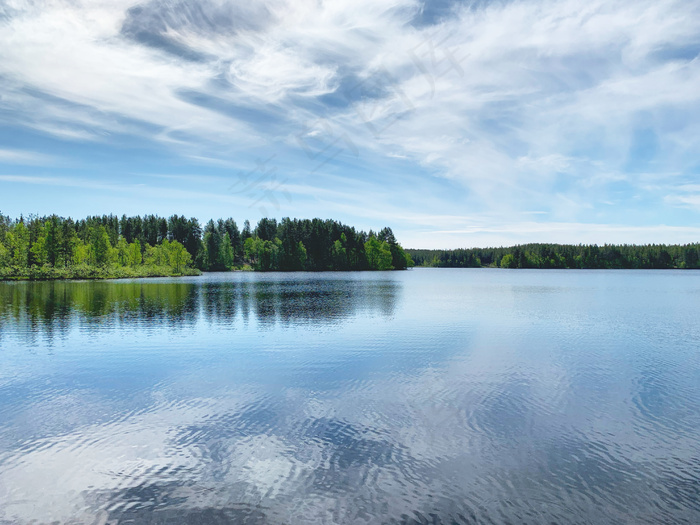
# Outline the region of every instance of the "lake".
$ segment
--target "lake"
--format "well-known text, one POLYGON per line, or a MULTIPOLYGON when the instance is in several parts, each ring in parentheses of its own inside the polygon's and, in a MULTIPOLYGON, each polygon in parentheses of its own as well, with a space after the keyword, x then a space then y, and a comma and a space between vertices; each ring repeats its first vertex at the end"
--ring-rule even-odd
POLYGON ((700 272, 455 269, 416 269, 403 272, 289 274, 229 273, 190 278, 95 282, 0 283, 0 523, 316 524, 627 523, 700 523, 700 272))

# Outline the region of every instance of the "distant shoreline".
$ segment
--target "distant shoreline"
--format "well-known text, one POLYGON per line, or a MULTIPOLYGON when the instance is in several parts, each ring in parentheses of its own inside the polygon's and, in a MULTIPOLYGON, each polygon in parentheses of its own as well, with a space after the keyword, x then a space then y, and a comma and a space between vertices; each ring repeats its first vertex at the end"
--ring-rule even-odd
POLYGON ((652 244, 646 245, 578 245, 533 243, 508 247, 441 250, 405 249, 406 253, 410 255, 416 266, 452 268, 480 268, 484 267, 546 269, 700 269, 700 243, 667 245, 652 244))

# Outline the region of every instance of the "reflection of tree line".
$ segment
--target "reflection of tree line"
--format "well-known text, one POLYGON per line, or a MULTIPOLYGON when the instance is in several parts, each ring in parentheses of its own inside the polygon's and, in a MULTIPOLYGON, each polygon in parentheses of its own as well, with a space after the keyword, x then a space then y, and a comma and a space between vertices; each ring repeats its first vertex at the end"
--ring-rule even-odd
POLYGON ((399 285, 393 281, 317 280, 307 282, 273 281, 211 283, 192 283, 184 282, 150 283, 141 281, 116 283, 106 282, 29 282, 0 285, 0 329, 11 324, 27 324, 32 332, 65 332, 78 320, 91 325, 122 323, 162 323, 173 327, 193 325, 200 318, 225 324, 239 314, 245 319, 254 318, 260 322, 289 324, 311 322, 333 322, 363 310, 386 316, 393 314, 399 285))
POLYGON ((277 323, 290 324, 308 322, 330 322, 342 319, 364 309, 385 316, 391 316, 395 307, 398 285, 392 281, 314 281, 306 283, 278 282, 257 282, 214 284, 205 285, 201 288, 203 299, 202 303, 205 317, 216 320, 224 320, 233 316, 239 308, 245 319, 252 312, 257 320, 264 323, 277 323))

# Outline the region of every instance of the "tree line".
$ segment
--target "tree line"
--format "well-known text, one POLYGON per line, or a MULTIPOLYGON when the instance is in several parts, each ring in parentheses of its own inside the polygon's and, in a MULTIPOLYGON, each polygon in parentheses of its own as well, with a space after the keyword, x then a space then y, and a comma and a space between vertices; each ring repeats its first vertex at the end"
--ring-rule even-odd
POLYGON ((455 268, 460 267, 474 268, 479 267, 521 268, 598 269, 700 269, 700 243, 680 245, 595 245, 527 244, 509 247, 444 250, 406 250, 418 266, 447 267, 455 268))
POLYGON ((203 228, 196 218, 174 215, 168 218, 151 215, 129 217, 112 215, 94 216, 76 220, 55 215, 22 217, 14 220, 0 213, 0 278, 33 279, 66 278, 95 278, 185 275, 197 274, 201 271, 226 271, 236 269, 249 269, 261 271, 386 270, 405 269, 413 263, 388 227, 379 231, 366 233, 332 220, 269 219, 261 219, 253 230, 246 219, 241 230, 233 219, 210 220, 203 228))

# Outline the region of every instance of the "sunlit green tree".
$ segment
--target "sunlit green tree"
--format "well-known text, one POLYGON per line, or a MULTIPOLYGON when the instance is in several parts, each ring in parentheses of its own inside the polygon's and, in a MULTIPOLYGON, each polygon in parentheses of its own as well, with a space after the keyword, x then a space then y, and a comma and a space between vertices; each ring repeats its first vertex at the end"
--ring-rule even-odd
POLYGON ((142 264, 143 260, 142 257, 141 246, 140 242, 137 238, 135 241, 128 245, 128 264, 133 267, 135 267, 142 264))
POLYGON ((109 261, 111 246, 108 234, 104 226, 97 226, 92 229, 90 236, 90 241, 89 250, 91 263, 100 266, 107 264, 109 261))
POLYGON ((169 247, 169 262, 171 267, 178 273, 182 273, 184 268, 190 265, 192 259, 190 255, 182 244, 177 241, 173 241, 169 247))
POLYGON ((115 247, 117 254, 117 260, 119 265, 123 266, 127 266, 129 263, 129 246, 124 236, 120 236, 117 243, 115 247))
POLYGON ((376 270, 383 271, 392 269, 392 255, 391 250, 387 242, 383 242, 372 236, 365 244, 365 251, 370 270, 376 270))
POLYGON ((19 221, 7 235, 10 240, 10 245, 12 252, 12 261, 14 265, 20 268, 25 268, 28 266, 29 258, 29 233, 23 221, 19 221))
POLYGON ((221 251, 221 261, 224 269, 229 270, 233 268, 234 262, 234 252, 230 236, 228 232, 226 232, 223 237, 221 251))

